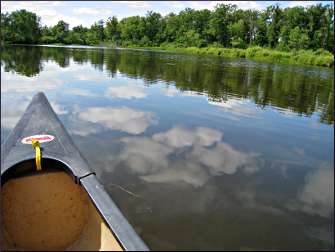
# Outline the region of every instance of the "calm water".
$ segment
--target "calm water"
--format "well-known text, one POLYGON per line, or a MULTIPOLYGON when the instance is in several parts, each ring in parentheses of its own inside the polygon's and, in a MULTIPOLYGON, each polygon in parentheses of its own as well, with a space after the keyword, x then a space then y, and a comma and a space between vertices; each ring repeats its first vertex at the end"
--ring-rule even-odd
POLYGON ((86 48, 9 47, 2 50, 1 67, 1 132, 2 142, 17 122, 34 94, 39 91, 44 91, 65 126, 109 193, 141 236, 151 249, 333 249, 334 222, 334 111, 333 70, 322 68, 309 68, 260 63, 244 60, 226 60, 215 57, 129 50, 113 50, 86 48))

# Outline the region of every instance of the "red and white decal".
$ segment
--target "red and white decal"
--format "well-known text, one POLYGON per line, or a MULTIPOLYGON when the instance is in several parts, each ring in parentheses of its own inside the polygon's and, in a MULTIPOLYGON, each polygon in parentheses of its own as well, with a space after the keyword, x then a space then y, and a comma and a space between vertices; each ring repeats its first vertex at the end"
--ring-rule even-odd
POLYGON ((31 144, 33 139, 38 140, 40 143, 49 142, 53 140, 54 140, 55 137, 51 135, 32 135, 34 136, 30 136, 23 138, 21 142, 24 144, 31 144))

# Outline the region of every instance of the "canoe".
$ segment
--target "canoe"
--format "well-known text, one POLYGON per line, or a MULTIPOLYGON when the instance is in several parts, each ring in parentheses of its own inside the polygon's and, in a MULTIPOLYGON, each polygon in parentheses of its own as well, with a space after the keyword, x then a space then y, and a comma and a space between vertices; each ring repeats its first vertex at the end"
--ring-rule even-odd
POLYGON ((1 245, 4 250, 112 250, 116 251, 127 250, 150 250, 127 220, 97 179, 95 174, 89 167, 87 162, 76 147, 63 125, 53 110, 44 94, 39 92, 33 98, 27 109, 15 127, 1 146, 1 245))

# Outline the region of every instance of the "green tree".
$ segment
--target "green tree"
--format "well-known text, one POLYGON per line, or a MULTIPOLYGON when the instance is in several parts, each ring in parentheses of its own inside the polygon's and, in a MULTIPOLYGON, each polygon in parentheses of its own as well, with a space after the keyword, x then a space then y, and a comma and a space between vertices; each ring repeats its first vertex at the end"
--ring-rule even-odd
POLYGON ((11 38, 10 39, 11 34, 10 27, 10 21, 9 14, 7 13, 3 14, 2 12, 1 14, 1 44, 2 46, 5 42, 9 42, 11 38))
POLYGON ((100 41, 101 43, 104 39, 104 24, 103 20, 98 20, 100 21, 96 22, 92 25, 87 33, 87 43, 91 45, 99 44, 100 41))
POLYGON ((264 46, 268 44, 267 35, 267 23, 266 21, 268 17, 267 16, 267 12, 263 11, 264 12, 258 13, 256 22, 255 27, 254 43, 255 45, 264 46))
POLYGON ((109 17, 106 23, 105 32, 105 38, 110 41, 115 42, 119 40, 120 38, 120 33, 118 25, 118 21, 116 17, 115 16, 111 17, 113 18, 109 17))
POLYGON ((138 16, 131 16, 133 17, 128 17, 121 20, 119 24, 119 28, 121 32, 121 38, 122 42, 124 45, 131 44, 138 44, 140 40, 144 37, 145 33, 145 22, 143 16, 142 18, 138 16))
POLYGON ((173 14, 175 13, 169 13, 165 18, 165 28, 164 33, 165 41, 168 42, 175 42, 177 37, 177 35, 180 25, 180 21, 179 15, 173 14))
POLYGON ((56 25, 52 27, 52 32, 55 37, 57 41, 57 42, 66 43, 68 42, 67 39, 69 32, 69 24, 68 24, 62 20, 60 20, 56 25))
POLYGON ((225 4, 218 4, 213 11, 207 10, 197 10, 186 8, 177 14, 170 13, 164 17, 154 11, 148 11, 145 17, 135 16, 124 18, 119 21, 115 16, 108 18, 104 27, 104 20, 100 20, 92 25, 89 29, 81 26, 77 26, 70 30, 68 24, 61 20, 53 28, 39 26, 40 19, 33 13, 24 10, 1 14, 1 43, 26 43, 33 44, 38 42, 43 43, 87 44, 94 45, 106 40, 118 45, 128 46, 132 45, 151 46, 170 45, 180 47, 202 47, 210 45, 215 46, 245 48, 253 46, 267 46, 281 50, 304 49, 318 50, 320 47, 333 52, 334 36, 334 10, 332 4, 319 4, 306 7, 280 8, 279 5, 271 6, 262 11, 237 9, 237 5, 225 4))
POLYGON ((220 4, 215 7, 215 8, 214 12, 211 17, 210 22, 211 32, 212 34, 215 38, 217 42, 224 46, 228 47, 230 43, 230 39, 231 35, 229 29, 229 25, 231 22, 232 18, 232 14, 236 9, 236 5, 230 5, 220 4))
POLYGON ((241 18, 239 21, 233 24, 229 25, 229 29, 231 34, 231 43, 233 47, 241 48, 245 48, 246 46, 246 44, 244 40, 246 32, 245 33, 246 28, 243 20, 241 18))
POLYGON ((56 43, 57 41, 56 37, 53 34, 52 29, 46 26, 43 26, 41 29, 41 35, 40 42, 45 44, 56 43))
POLYGON ((33 44, 38 42, 41 36, 40 29, 40 18, 35 15, 37 14, 23 10, 18 10, 20 11, 15 11, 10 14, 2 14, 1 17, 2 36, 2 40, 11 43, 22 43, 33 44))
POLYGON ((213 41, 212 37, 210 33, 210 29, 209 22, 211 17, 211 13, 209 10, 206 9, 202 10, 195 11, 194 15, 193 28, 199 36, 199 39, 195 42, 198 47, 206 46, 209 44, 213 41))
POLYGON ((244 39, 246 44, 250 46, 252 43, 253 45, 256 38, 257 27, 258 23, 257 22, 259 12, 255 10, 247 10, 244 12, 245 20, 244 18, 245 24, 245 30, 244 28, 245 34, 244 39))
POLYGON ((159 45, 160 41, 161 43, 163 33, 162 32, 162 27, 163 29, 162 22, 162 18, 160 14, 155 12, 149 11, 149 13, 148 11, 144 20, 145 24, 145 36, 148 38, 149 42, 147 45, 159 45))
POLYGON ((327 5, 327 8, 325 12, 325 21, 326 31, 325 31, 327 35, 326 36, 326 43, 324 47, 321 47, 333 52, 334 50, 334 6, 332 5, 327 5))
POLYGON ((78 44, 87 44, 87 38, 86 40, 88 29, 89 28, 86 28, 81 25, 74 27, 73 28, 70 34, 71 42, 71 43, 78 44))
POLYGON ((289 44, 291 30, 298 26, 299 27, 306 27, 308 20, 308 18, 303 7, 297 6, 299 7, 288 8, 284 9, 283 12, 283 24, 280 31, 279 42, 279 48, 282 49, 288 49, 288 42, 289 44))
POLYGON ((184 40, 185 46, 189 47, 193 46, 200 47, 204 44, 204 42, 199 33, 196 31, 192 29, 184 33, 185 38, 184 40))
POLYGON ((290 49, 307 49, 309 45, 309 38, 306 31, 302 29, 301 30, 298 26, 296 27, 290 31, 288 44, 290 49))
POLYGON ((278 5, 274 6, 269 6, 267 9, 267 11, 269 19, 267 20, 269 23, 267 31, 267 35, 268 41, 269 46, 273 48, 274 47, 278 44, 280 32, 282 24, 282 11, 278 5))

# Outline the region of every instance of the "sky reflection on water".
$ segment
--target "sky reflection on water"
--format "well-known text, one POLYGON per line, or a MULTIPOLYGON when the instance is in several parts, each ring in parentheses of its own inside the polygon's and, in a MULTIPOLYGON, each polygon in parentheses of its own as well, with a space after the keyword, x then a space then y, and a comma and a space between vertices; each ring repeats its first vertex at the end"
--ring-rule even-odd
POLYGON ((16 47, 6 49, 1 60, 1 130, 2 142, 17 122, 35 93, 43 90, 63 123, 107 190, 151 249, 328 249, 333 247, 334 193, 333 120, 333 77, 329 69, 294 67, 251 62, 242 60, 224 60, 213 57, 203 58, 187 55, 138 51, 130 51, 16 47), (138 197, 131 196, 114 185, 120 185, 135 193, 138 197))

